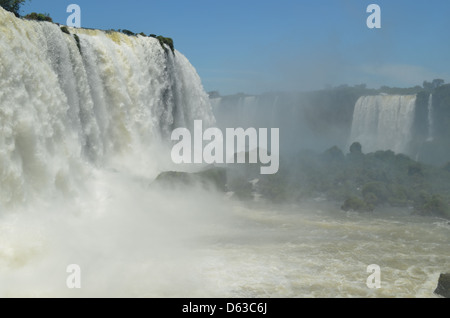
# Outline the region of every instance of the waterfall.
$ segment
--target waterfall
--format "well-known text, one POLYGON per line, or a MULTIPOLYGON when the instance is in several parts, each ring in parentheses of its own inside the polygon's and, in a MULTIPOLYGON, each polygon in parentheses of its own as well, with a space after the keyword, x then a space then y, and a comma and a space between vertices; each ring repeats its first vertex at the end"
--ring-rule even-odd
POLYGON ((258 97, 254 96, 246 96, 239 99, 238 110, 238 116, 241 126, 245 126, 250 127, 255 126, 255 122, 259 114, 258 113, 260 110, 258 97))
POLYGON ((92 167, 106 167, 118 162, 144 172, 153 169, 158 156, 156 152, 158 144, 168 144, 173 127, 192 125, 195 119, 203 119, 205 127, 215 122, 209 99, 194 68, 180 52, 163 49, 157 39, 141 36, 129 37, 121 33, 69 28, 71 35, 63 33, 58 25, 46 22, 29 21, 17 18, 0 7, 0 206, 26 201, 33 197, 57 191, 70 192, 76 189, 77 183, 82 183, 92 167), (80 38, 78 48, 74 33, 80 38))
POLYGON ((215 97, 217 98, 212 98, 210 99, 212 110, 214 113, 218 113, 219 112, 222 99, 221 97, 215 97))
POLYGON ((370 152, 380 150, 391 150, 397 153, 408 153, 408 147, 412 137, 412 131, 414 119, 416 96, 412 95, 403 96, 397 95, 380 95, 376 96, 362 96, 357 102, 355 107, 350 139, 350 143, 357 142, 361 143, 365 152, 370 152))
POLYGON ((228 96, 220 98, 212 98, 211 101, 216 118, 219 124, 223 126, 224 122, 228 125, 246 127, 256 127, 258 128, 277 127, 280 115, 279 100, 279 96, 265 95, 248 96, 244 95, 242 96, 228 96))
POLYGON ((430 94, 428 104, 428 136, 427 141, 433 141, 434 139, 434 120, 433 115, 434 117, 433 106, 433 96, 434 95, 430 94))

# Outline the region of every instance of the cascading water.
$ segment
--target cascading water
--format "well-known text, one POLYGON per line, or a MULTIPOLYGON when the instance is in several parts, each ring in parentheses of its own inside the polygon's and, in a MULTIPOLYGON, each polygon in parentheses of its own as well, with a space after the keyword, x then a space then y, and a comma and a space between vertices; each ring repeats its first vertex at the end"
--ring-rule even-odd
POLYGON ((269 127, 280 128, 280 142, 282 151, 287 155, 291 155, 303 149, 318 151, 323 151, 335 145, 342 148, 346 146, 348 139, 349 124, 346 122, 344 127, 342 117, 334 121, 333 114, 318 110, 323 106, 319 99, 314 99, 307 93, 269 93, 253 96, 235 95, 211 98, 217 123, 222 129, 235 126, 265 128, 269 127))
POLYGON ((380 95, 376 96, 363 96, 357 102, 355 107, 351 133, 350 143, 357 142, 361 143, 365 152, 370 152, 380 150, 391 150, 397 153, 408 153, 408 147, 412 137, 412 131, 414 120, 416 97, 415 95, 402 96, 398 95, 380 95))
POLYGON ((139 36, 131 37, 119 33, 69 28, 72 35, 66 34, 55 24, 21 20, 0 8, 0 163, 1 173, 0 206, 26 201, 32 194, 74 189, 77 178, 83 180, 83 171, 90 165, 101 167, 113 163, 117 157, 139 158, 143 165, 132 162, 129 167, 150 171, 151 161, 156 162, 155 146, 164 139, 170 140, 170 134, 174 127, 185 126, 189 127, 195 119, 202 119, 206 127, 214 122, 209 100, 193 67, 181 53, 164 50, 157 39, 139 36), (77 34, 80 41, 80 50, 73 34, 77 34))
POLYGON ((255 96, 246 96, 239 99, 238 110, 238 117, 240 120, 242 124, 241 125, 255 126, 255 122, 257 119, 260 111, 258 98, 255 96))
POLYGON ((428 136, 427 141, 433 141, 434 139, 434 120, 433 101, 433 96, 434 95, 430 94, 428 104, 428 136))
POLYGON ((170 135, 173 129, 180 126, 191 128, 195 120, 201 119, 205 128, 215 123, 209 99, 194 68, 180 52, 163 48, 157 39, 140 36, 129 37, 121 33, 69 28, 70 34, 65 33, 56 24, 19 19, 0 8, 0 297, 17 296, 37 296, 136 295, 149 295, 161 295, 167 287, 166 281, 160 279, 161 275, 171 281, 182 276, 181 272, 169 269, 180 262, 186 266, 191 261, 179 246, 198 229, 196 221, 209 219, 199 211, 208 211, 191 194, 149 190, 154 179, 161 171, 175 169, 170 157, 170 135), (71 291, 66 285, 68 264, 79 264, 83 271, 83 291, 71 291), (183 213, 186 209, 192 213, 188 216, 183 213), (120 278, 124 272, 131 276, 120 278), (176 203, 170 199, 177 196, 176 203))

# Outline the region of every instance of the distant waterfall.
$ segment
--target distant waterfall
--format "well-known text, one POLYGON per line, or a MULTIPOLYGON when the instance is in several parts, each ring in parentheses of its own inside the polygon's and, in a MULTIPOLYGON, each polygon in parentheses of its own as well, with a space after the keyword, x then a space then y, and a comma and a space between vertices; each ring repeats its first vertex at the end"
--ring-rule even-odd
POLYGON ((350 140, 350 144, 354 142, 358 142, 362 144, 364 152, 371 152, 379 150, 391 150, 397 153, 407 153, 409 144, 412 138, 412 131, 414 120, 416 99, 415 95, 402 96, 398 95, 380 95, 376 96, 365 96, 360 98, 356 103, 353 120, 350 140))
POLYGON ((255 96, 246 96, 239 99, 238 110, 238 117, 240 122, 242 126, 244 126, 249 123, 254 123, 259 114, 257 113, 260 111, 258 98, 255 96))
POLYGON ((433 100, 433 96, 434 95, 430 94, 428 104, 428 136, 427 141, 433 141, 434 139, 434 119, 433 100))

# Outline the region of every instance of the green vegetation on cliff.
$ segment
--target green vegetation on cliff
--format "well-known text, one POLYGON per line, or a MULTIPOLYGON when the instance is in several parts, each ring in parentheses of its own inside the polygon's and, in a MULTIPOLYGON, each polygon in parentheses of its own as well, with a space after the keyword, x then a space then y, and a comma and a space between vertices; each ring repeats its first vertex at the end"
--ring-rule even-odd
POLYGON ((171 50, 173 54, 175 50, 174 45, 173 39, 171 38, 160 36, 155 37, 158 39, 162 47, 165 48, 164 45, 168 45, 171 50))
POLYGON ((29 14, 23 17, 25 18, 25 19, 38 21, 42 21, 49 22, 53 23, 53 21, 49 14, 45 13, 45 14, 40 13, 36 13, 34 12, 29 14))
POLYGON ((67 34, 70 35, 71 34, 67 27, 66 26, 62 26, 61 29, 62 32, 67 34))
POLYGON ((354 210, 363 212, 372 211, 383 206, 411 208, 416 214, 444 217, 450 217, 450 172, 446 169, 420 163, 402 154, 396 154, 391 151, 382 151, 366 154, 362 153, 359 143, 351 146, 351 152, 343 157, 335 147, 321 154, 301 154, 284 169, 289 170, 290 178, 282 181, 289 184, 288 189, 296 189, 289 194, 291 200, 300 200, 313 197, 323 197, 334 201, 343 202, 342 209, 347 210, 354 210))
MULTIPOLYGON (((159 41, 160 45, 165 49, 166 49, 165 45, 167 45, 174 54, 174 50, 175 52, 174 42, 172 38, 161 36, 162 35, 156 36, 155 34, 151 34, 147 37, 155 38, 159 41)), ((146 37, 146 33, 142 32, 138 34, 126 29, 119 29, 118 32, 120 32, 128 36, 136 36, 140 35, 141 36, 146 37)))
POLYGON ((73 35, 73 36, 75 40, 80 53, 82 53, 81 46, 81 44, 79 36, 76 34, 73 35))
MULTIPOLYGON (((25 0, 0 0, 0 6, 4 8, 4 9, 13 13, 18 17, 21 15, 19 14, 21 6, 27 1, 25 0)), ((150 34, 148 37, 156 38, 159 42, 162 48, 166 51, 166 44, 174 54, 175 50, 174 42, 172 38, 166 37, 160 35, 150 34)), ((23 17, 28 20, 31 20, 43 22, 49 22, 53 23, 53 20, 48 13, 39 13, 33 12, 23 17)), ((122 33, 128 36, 138 36, 147 37, 144 32, 136 33, 126 29, 119 29, 118 32, 122 33)), ((61 31, 65 33, 70 35, 68 28, 62 25, 61 31)), ((80 49, 79 40, 75 37, 78 46, 80 49)), ((113 29, 106 31, 107 32, 115 31, 113 29)))
POLYGON ((396 154, 391 151, 380 151, 367 154, 363 154, 363 146, 356 142, 351 148, 351 152, 345 154, 337 147, 333 147, 322 153, 303 152, 287 160, 281 160, 279 173, 272 175, 261 175, 254 165, 236 165, 221 169, 215 168, 195 174, 176 172, 165 173, 158 177, 157 182, 181 183, 190 185, 194 181, 206 186, 211 185, 223 191, 232 191, 236 200, 253 201, 256 197, 272 203, 300 203, 305 200, 314 199, 328 200, 337 204, 343 210, 371 213, 385 207, 403 208, 419 215, 450 218, 450 172, 447 166, 440 168, 418 162, 402 154, 396 154))
POLYGON ((22 5, 27 1, 25 0, 0 0, 0 6, 4 8, 4 9, 13 13, 17 16, 21 15, 20 14, 20 9, 22 5))

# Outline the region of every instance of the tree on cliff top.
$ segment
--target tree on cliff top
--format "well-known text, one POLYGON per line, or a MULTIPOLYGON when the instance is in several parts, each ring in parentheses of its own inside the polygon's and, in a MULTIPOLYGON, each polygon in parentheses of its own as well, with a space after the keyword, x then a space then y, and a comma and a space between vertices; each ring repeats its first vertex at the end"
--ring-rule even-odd
POLYGON ((4 9, 13 13, 17 16, 19 16, 20 7, 27 1, 25 0, 0 0, 0 6, 4 8, 4 9))

